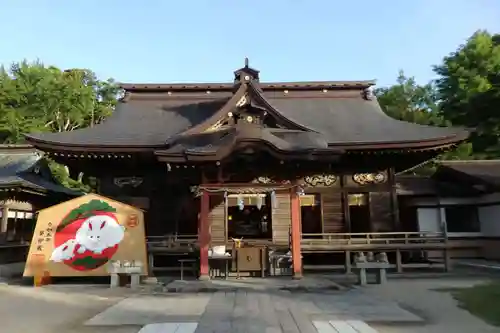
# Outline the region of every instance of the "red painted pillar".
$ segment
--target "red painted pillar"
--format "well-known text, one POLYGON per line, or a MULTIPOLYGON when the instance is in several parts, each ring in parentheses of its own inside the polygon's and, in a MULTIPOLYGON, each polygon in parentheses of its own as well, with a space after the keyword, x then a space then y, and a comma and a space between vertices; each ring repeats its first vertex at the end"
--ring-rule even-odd
POLYGON ((301 243, 301 213, 300 200, 295 188, 292 188, 290 195, 291 199, 291 232, 293 267, 293 278, 298 279, 302 278, 302 266, 301 243))
POLYGON ((209 220, 209 213, 210 209, 209 202, 209 193, 205 190, 203 190, 200 200, 200 209, 198 231, 198 239, 200 251, 200 280, 205 280, 209 279, 209 270, 208 253, 210 241, 209 220))

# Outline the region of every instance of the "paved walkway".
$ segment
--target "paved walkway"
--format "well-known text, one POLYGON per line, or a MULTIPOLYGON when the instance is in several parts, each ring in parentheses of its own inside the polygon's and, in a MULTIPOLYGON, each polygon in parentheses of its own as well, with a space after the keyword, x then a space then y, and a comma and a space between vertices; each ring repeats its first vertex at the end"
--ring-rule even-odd
POLYGON ((481 279, 453 279, 440 277, 435 279, 394 279, 384 286, 371 285, 364 288, 333 290, 324 280, 321 291, 316 287, 322 284, 316 279, 305 279, 301 282, 285 283, 287 289, 283 290, 283 284, 266 281, 261 284, 253 280, 240 280, 236 289, 226 284, 230 288, 213 292, 181 292, 167 293, 155 285, 139 294, 129 289, 110 289, 105 286, 73 285, 56 285, 40 288, 0 285, 0 311, 2 319, 1 333, 50 333, 54 332, 77 333, 152 333, 156 332, 197 333, 251 332, 290 333, 374 332, 387 333, 439 333, 449 331, 460 333, 500 332, 499 328, 490 326, 458 307, 448 293, 435 290, 439 288, 467 287, 485 281, 481 279))
MULTIPOLYGON (((313 324, 318 333, 376 333, 379 332, 364 322, 355 320, 345 321, 337 320, 335 321, 314 321, 313 324)), ((195 333, 198 327, 198 323, 191 323, 164 323, 150 324, 143 327, 138 333, 195 333)), ((263 332, 273 332, 273 328, 267 329, 263 332)), ((281 329, 275 332, 282 332, 281 329)), ((217 330, 212 332, 218 332, 217 330)))
POLYGON ((86 326, 101 326, 138 325, 145 326, 141 332, 164 332, 153 330, 161 326, 147 327, 148 324, 171 323, 168 327, 174 332, 185 332, 178 329, 182 326, 188 332, 204 333, 209 332, 226 333, 261 333, 265 332, 286 333, 375 332, 366 330, 367 326, 364 322, 421 323, 421 318, 401 308, 394 302, 389 302, 367 295, 362 290, 351 290, 323 294, 315 293, 298 293, 286 291, 273 291, 269 292, 245 291, 187 294, 179 293, 166 296, 138 296, 125 299, 87 321, 86 326), (359 329, 354 330, 352 323, 358 323, 359 329), (193 330, 194 324, 190 326, 184 323, 196 323, 197 327, 193 330), (334 327, 344 327, 343 330, 333 330, 334 327), (360 331, 361 326, 366 331, 360 331))

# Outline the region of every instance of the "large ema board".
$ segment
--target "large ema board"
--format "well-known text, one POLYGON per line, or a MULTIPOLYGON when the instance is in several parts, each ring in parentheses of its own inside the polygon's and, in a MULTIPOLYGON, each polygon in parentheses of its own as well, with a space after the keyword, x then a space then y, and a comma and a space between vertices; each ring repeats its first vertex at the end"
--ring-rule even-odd
POLYGON ((142 264, 143 275, 147 275, 145 230, 143 212, 138 208, 101 196, 93 194, 88 194, 42 210, 39 213, 23 275, 27 277, 49 275, 54 277, 77 276, 109 276, 107 265, 114 261, 127 262, 133 265, 142 264))

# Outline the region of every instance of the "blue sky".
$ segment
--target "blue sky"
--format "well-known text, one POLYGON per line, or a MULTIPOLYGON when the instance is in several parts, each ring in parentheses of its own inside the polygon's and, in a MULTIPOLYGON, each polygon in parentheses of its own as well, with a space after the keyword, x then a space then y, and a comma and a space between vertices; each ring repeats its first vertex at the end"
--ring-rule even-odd
POLYGON ((0 64, 6 64, 23 59, 38 60, 63 68, 91 68, 102 78, 112 77, 121 82, 224 82, 232 80, 232 71, 242 66, 245 57, 249 57, 251 66, 261 71, 261 80, 268 81, 342 80, 377 79, 379 85, 393 84, 399 68, 423 83, 434 77, 431 67, 452 51, 478 28, 500 33, 500 0, 423 0, 407 1, 387 0, 383 1, 293 0, 144 0, 140 1, 124 0, 1 0, 0 5, 0 29, 3 33, 0 52, 0 64))

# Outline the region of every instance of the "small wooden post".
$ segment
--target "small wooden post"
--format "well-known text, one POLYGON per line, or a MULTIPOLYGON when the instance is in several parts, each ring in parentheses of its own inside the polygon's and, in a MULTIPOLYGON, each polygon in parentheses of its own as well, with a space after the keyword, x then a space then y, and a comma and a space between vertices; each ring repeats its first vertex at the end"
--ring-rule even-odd
POLYGON ((439 213, 439 219, 441 223, 441 229, 443 234, 444 242, 444 247, 443 251, 444 263, 445 272, 449 272, 451 269, 450 251, 449 247, 448 236, 448 230, 447 225, 446 212, 444 207, 441 207, 441 205, 440 201, 438 201, 439 213))
POLYGON ((208 192, 205 190, 203 190, 200 200, 200 213, 199 217, 198 238, 200 253, 200 280, 206 280, 210 279, 209 274, 209 265, 208 254, 210 239, 209 217, 210 207, 209 201, 210 197, 208 192))
POLYGON ((396 252, 396 264, 398 274, 403 272, 402 264, 402 260, 401 253, 400 249, 397 249, 396 252))
POLYGON ((0 232, 2 235, 6 235, 8 228, 8 216, 9 210, 8 206, 4 206, 0 209, 2 209, 2 215, 0 225, 0 232))
POLYGON ((118 274, 116 273, 111 273, 110 276, 110 286, 111 288, 115 288, 120 287, 120 279, 118 274))
POLYGON ((393 231, 399 231, 401 230, 401 226, 397 194, 397 184, 395 175, 394 168, 390 168, 388 171, 389 180, 390 188, 390 198, 391 214, 393 227, 393 231))
POLYGON ((345 260, 346 274, 350 274, 352 271, 351 257, 351 253, 350 251, 346 251, 345 254, 345 260))
POLYGON ((301 242, 301 223, 300 200, 295 187, 293 187, 290 194, 291 202, 291 239, 293 271, 293 278, 298 279, 302 278, 302 265, 301 242))
POLYGON ((448 248, 446 247, 445 246, 444 251, 445 272, 449 272, 451 271, 451 267, 450 252, 448 248))
POLYGON ((45 270, 41 275, 39 272, 38 272, 34 274, 34 286, 37 287, 38 287, 51 284, 51 277, 49 272, 45 270))
POLYGON ((386 270, 385 268, 381 268, 377 270, 377 283, 380 284, 385 284, 387 281, 386 270))
POLYGON ((140 273, 131 273, 130 276, 130 285, 131 289, 138 289, 140 286, 140 273))
POLYGON ((367 279, 366 268, 360 268, 359 271, 359 282, 361 286, 363 286, 367 285, 367 279))

